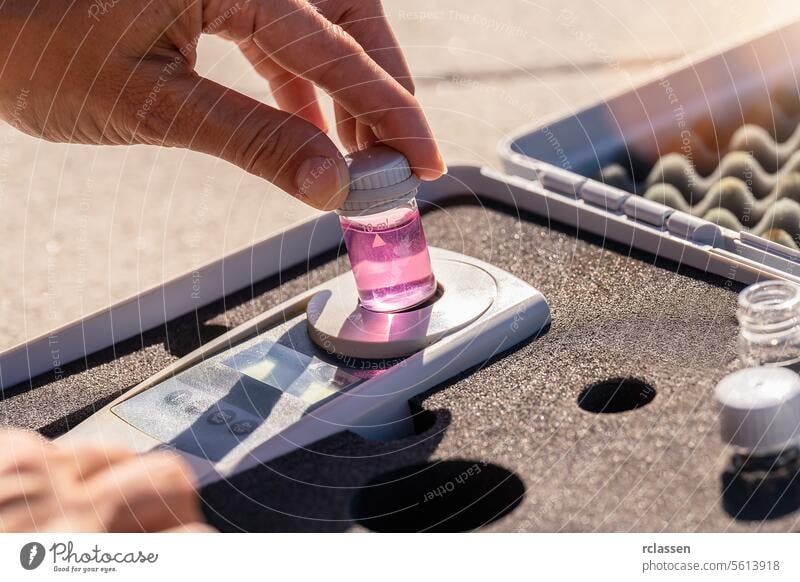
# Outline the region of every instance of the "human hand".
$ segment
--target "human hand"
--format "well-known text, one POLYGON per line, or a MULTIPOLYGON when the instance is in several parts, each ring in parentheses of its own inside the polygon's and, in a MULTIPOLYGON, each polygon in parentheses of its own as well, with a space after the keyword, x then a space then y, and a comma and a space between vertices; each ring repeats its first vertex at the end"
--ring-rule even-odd
POLYGON ((323 209, 338 208, 347 192, 347 167, 339 151, 325 133, 327 126, 315 94, 315 85, 334 99, 339 135, 350 150, 380 141, 404 153, 418 177, 435 180, 446 169, 417 99, 407 66, 378 0, 75 0, 68 3, 57 0, 7 0, 0 4, 0 55, 7 55, 0 69, 0 116, 26 133, 52 141, 94 144, 151 144, 187 148, 222 158, 272 182, 310 205, 323 209), (200 33, 216 34, 235 42, 258 72, 267 80, 282 112, 195 74, 196 46, 200 33))
POLYGON ((113 449, 82 445, 71 447, 58 446, 28 431, 0 429, 0 520, 0 532, 123 532, 156 531, 212 531, 203 521, 191 473, 175 455, 164 453, 137 455, 122 449, 113 449))

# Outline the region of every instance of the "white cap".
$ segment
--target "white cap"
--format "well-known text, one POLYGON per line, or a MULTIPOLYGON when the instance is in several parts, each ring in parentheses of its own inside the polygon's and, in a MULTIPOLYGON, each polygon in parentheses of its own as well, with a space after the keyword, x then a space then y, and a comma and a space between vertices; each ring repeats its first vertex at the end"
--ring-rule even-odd
POLYGON ((762 453, 777 452, 800 438, 800 376, 787 368, 775 367, 754 367, 734 372, 721 380, 715 390, 716 399, 721 405, 721 436, 724 441, 751 452, 762 453))
POLYGON ((415 196, 420 180, 413 173, 406 158, 399 152, 387 146, 379 145, 353 153, 345 158, 349 168, 350 178, 350 190, 347 198, 338 211, 342 215, 360 214, 364 211, 377 212, 390 209, 401 202, 409 200, 415 196))

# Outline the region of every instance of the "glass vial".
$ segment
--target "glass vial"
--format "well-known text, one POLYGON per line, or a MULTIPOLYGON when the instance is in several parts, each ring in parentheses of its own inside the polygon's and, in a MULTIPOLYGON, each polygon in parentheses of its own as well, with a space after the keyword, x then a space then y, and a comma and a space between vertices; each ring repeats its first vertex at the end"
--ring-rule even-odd
POLYGON ((351 180, 350 192, 346 201, 338 211, 346 245, 361 304, 366 309, 381 312, 396 312, 421 304, 435 294, 437 285, 415 197, 419 183, 402 154, 385 146, 376 146, 347 156, 351 180))
POLYGON ((800 286, 786 281, 774 280, 755 284, 748 287, 739 294, 737 316, 740 326, 738 348, 740 360, 746 366, 794 366, 800 363, 800 286))

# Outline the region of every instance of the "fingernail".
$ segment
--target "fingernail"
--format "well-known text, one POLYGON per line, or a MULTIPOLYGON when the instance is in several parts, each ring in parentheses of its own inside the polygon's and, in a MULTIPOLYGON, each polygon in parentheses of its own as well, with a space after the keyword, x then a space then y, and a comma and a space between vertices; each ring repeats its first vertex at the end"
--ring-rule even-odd
POLYGON ((343 201, 349 189, 349 176, 346 165, 343 159, 336 159, 321 157, 313 157, 304 161, 298 169, 296 176, 296 185, 299 192, 308 204, 323 210, 331 210, 339 207, 343 201))
POLYGON ((437 154, 439 165, 439 169, 443 175, 448 173, 449 170, 440 150, 439 151, 437 147, 437 154))
POLYGON ((448 173, 448 168, 440 152, 437 147, 435 162, 432 166, 417 172, 420 178, 426 181, 433 181, 448 173))
POLYGON ((438 179, 442 176, 448 173, 449 170, 445 163, 440 159, 436 167, 426 168, 422 170, 417 171, 418 176, 425 181, 433 181, 438 179))

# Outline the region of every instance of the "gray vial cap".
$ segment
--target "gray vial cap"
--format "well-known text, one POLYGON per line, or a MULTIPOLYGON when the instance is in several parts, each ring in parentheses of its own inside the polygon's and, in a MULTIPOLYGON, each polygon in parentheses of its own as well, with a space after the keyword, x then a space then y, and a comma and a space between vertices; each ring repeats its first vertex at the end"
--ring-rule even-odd
POLYGON ((413 173, 405 156, 390 147, 379 145, 362 150, 346 156, 350 177, 350 187, 348 197, 337 212, 346 216, 351 215, 370 214, 390 209, 415 197, 420 181, 413 173))
POLYGON ((725 442, 748 451, 762 454, 779 452, 786 446, 800 440, 800 376, 789 369, 778 367, 755 367, 737 371, 723 378, 716 387, 715 396, 721 407, 721 437, 725 442))

